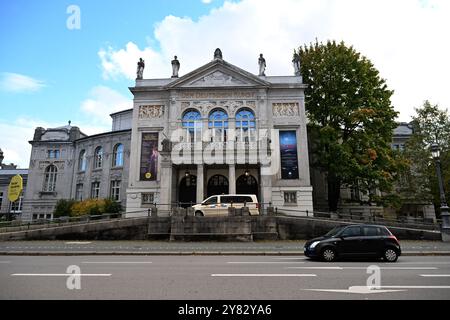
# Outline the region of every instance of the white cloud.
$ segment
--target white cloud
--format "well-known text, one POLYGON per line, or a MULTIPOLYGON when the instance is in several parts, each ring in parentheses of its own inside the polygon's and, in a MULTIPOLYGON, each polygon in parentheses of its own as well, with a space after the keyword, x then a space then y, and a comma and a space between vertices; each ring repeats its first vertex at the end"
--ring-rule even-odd
POLYGON ((211 0, 202 0, 202 3, 207 4, 209 4, 213 1, 211 0))
POLYGON ((130 79, 135 79, 137 59, 141 56, 147 60, 143 78, 171 77, 170 59, 176 54, 181 62, 180 76, 212 60, 214 48, 221 47, 225 60, 256 74, 258 69, 257 61, 259 53, 263 53, 267 63, 266 75, 285 75, 294 73, 291 63, 293 49, 316 40, 323 41, 330 39, 346 42, 371 60, 395 92, 392 101, 397 110, 401 112, 399 120, 408 121, 413 112, 413 108, 420 106, 426 98, 445 107, 450 107, 450 91, 445 87, 450 73, 450 43, 445 30, 450 30, 450 0, 380 0, 376 1, 343 0, 244 0, 238 3, 227 2, 195 21, 188 17, 168 16, 154 27, 153 36, 159 43, 159 51, 150 45, 142 49, 130 41, 123 49, 115 50, 111 47, 99 51, 105 78, 115 78, 121 74, 130 79))
POLYGON ((17 93, 28 92, 35 92, 46 86, 44 82, 33 78, 28 76, 15 73, 10 73, 6 72, 2 74, 2 78, 0 82, 0 88, 4 91, 17 93))
POLYGON ((90 122, 93 125, 111 128, 111 119, 109 115, 114 112, 121 111, 127 109, 132 108, 132 101, 131 99, 108 87, 104 86, 96 86, 91 91, 88 98, 81 103, 81 109, 85 114, 89 116, 90 122))

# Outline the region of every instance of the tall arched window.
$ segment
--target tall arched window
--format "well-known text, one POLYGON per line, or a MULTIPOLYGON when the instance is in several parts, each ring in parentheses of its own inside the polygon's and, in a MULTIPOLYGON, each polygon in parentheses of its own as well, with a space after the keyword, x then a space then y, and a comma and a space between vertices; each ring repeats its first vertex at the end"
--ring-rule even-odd
POLYGON ((94 167, 95 169, 100 168, 102 167, 103 161, 103 149, 102 147, 98 147, 95 149, 94 158, 94 167))
POLYGON ((81 171, 86 171, 87 164, 86 151, 84 150, 83 149, 80 153, 78 163, 78 170, 81 171))
POLYGON ((251 142, 256 141, 256 130, 255 117, 253 112, 249 109, 241 109, 236 115, 236 136, 238 142, 251 142))
POLYGON ((228 119, 228 115, 227 114, 224 110, 220 109, 215 109, 210 113, 209 118, 209 128, 212 132, 212 135, 213 141, 224 142, 227 140, 228 119))
POLYGON ((48 192, 55 192, 56 188, 57 173, 57 169, 55 165, 50 165, 45 169, 44 186, 43 191, 48 192))
POLYGON ((185 138, 187 142, 194 142, 201 141, 202 127, 201 116, 200 112, 194 109, 190 109, 185 112, 182 118, 182 126, 185 131, 185 138))
POLYGON ((122 167, 124 163, 123 157, 124 149, 123 145, 121 144, 116 144, 113 150, 113 167, 122 167))

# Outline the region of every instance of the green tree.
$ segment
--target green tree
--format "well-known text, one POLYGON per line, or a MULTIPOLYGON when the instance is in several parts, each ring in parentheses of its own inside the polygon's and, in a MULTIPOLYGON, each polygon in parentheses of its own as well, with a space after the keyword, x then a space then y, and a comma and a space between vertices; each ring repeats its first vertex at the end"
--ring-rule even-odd
POLYGON ((76 201, 75 200, 71 200, 61 199, 60 201, 59 199, 55 207, 53 215, 56 218, 64 216, 71 216, 72 214, 72 207, 75 202, 76 204, 76 201))
POLYGON ((435 163, 431 156, 430 148, 431 144, 436 143, 440 146, 441 152, 440 156, 442 173, 447 199, 449 201, 450 189, 450 118, 447 110, 440 110, 438 105, 432 105, 429 101, 425 101, 422 107, 415 109, 416 114, 413 118, 413 135, 407 142, 405 146, 404 155, 410 165, 408 170, 404 172, 405 178, 402 185, 402 197, 422 202, 433 202, 436 208, 440 207, 439 187, 438 186, 435 163))
POLYGON ((392 133, 396 125, 394 120, 397 115, 390 102, 393 91, 388 90, 385 80, 381 79, 378 72, 370 61, 352 48, 347 46, 342 42, 329 41, 325 44, 316 42, 307 46, 301 47, 297 50, 300 57, 303 81, 309 86, 305 91, 306 112, 309 119, 309 129, 314 139, 312 146, 312 165, 326 173, 328 186, 328 203, 330 211, 336 211, 339 203, 341 186, 345 184, 352 185, 357 183, 360 190, 369 195, 370 201, 382 202, 382 199, 375 196, 374 190, 389 191, 395 178, 399 163, 391 149, 392 133))

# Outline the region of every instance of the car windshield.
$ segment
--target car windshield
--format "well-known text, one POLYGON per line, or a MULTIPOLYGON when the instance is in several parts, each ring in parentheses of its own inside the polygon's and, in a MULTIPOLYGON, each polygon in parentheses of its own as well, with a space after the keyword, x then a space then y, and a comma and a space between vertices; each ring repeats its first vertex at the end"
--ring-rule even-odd
POLYGON ((336 227, 331 230, 326 234, 323 236, 327 237, 331 237, 336 235, 346 226, 339 226, 337 227, 336 227))

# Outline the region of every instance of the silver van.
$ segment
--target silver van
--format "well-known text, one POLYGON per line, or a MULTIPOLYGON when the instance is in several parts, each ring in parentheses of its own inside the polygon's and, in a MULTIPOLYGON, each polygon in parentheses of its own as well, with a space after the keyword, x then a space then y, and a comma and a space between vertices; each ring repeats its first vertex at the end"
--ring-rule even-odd
POLYGON ((228 194, 226 195, 214 195, 204 200, 201 204, 197 204, 192 207, 194 208, 195 216, 209 216, 228 215, 228 208, 232 206, 236 208, 241 208, 245 206, 249 208, 250 215, 259 215, 259 204, 256 195, 246 194, 228 194))

